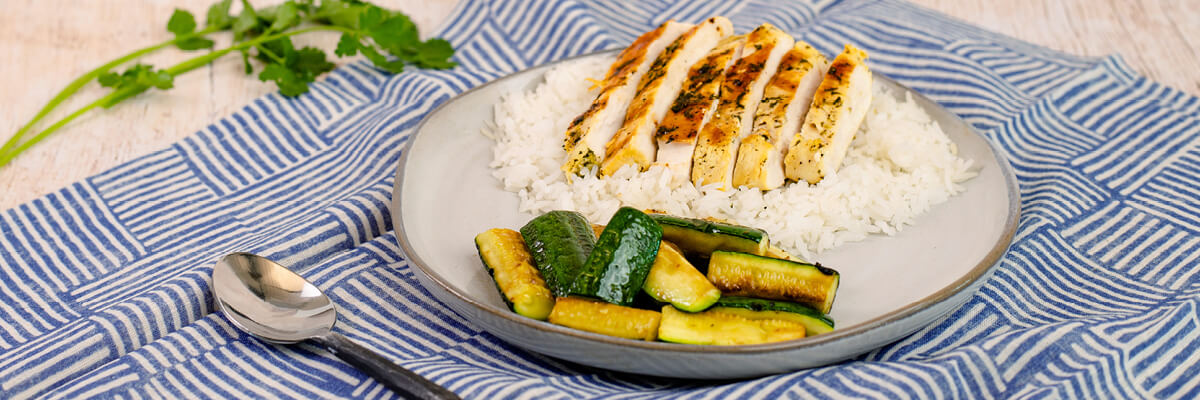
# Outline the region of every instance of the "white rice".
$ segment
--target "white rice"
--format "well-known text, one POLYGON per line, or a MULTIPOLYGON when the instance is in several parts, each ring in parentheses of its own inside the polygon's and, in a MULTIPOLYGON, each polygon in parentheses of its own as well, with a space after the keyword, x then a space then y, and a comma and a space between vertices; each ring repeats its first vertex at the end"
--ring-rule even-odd
POLYGON ((545 81, 533 91, 510 93, 495 108, 495 125, 483 133, 495 140, 493 175, 502 181, 506 190, 519 194, 521 211, 536 215, 553 210, 576 210, 595 223, 603 224, 621 206, 658 210, 681 216, 722 219, 767 231, 773 244, 807 260, 819 252, 878 233, 894 235, 924 212, 963 190, 960 183, 976 175, 970 161, 956 156, 956 147, 911 97, 899 102, 888 91, 875 91, 871 108, 840 170, 816 185, 793 184, 764 193, 757 189, 725 191, 696 187, 686 180, 672 182, 671 174, 659 166, 640 173, 630 166, 609 177, 598 179, 594 172, 568 182, 560 167, 564 159, 563 136, 571 120, 586 109, 597 93, 588 91, 590 78, 602 77, 613 59, 606 57, 593 57, 561 65, 546 73, 545 81))

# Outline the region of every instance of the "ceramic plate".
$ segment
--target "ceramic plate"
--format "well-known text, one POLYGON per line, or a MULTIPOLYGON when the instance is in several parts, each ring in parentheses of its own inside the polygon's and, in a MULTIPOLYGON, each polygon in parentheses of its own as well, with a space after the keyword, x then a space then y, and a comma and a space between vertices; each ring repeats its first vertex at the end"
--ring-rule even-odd
MULTIPOLYGON (((1008 247, 1016 226, 1019 200, 1015 180, 1006 161, 969 125, 932 101, 914 92, 915 100, 928 111, 957 146, 961 156, 974 160, 980 174, 964 184, 966 191, 933 208, 896 236, 874 235, 864 241, 847 244, 819 255, 818 261, 841 271, 841 284, 831 315, 837 324, 835 332, 792 341, 758 345, 728 346, 702 346, 628 340, 588 333, 522 317, 507 309, 478 257, 473 239, 476 234, 495 227, 517 229, 535 216, 518 212, 518 196, 503 190, 499 181, 491 175, 492 140, 479 133, 493 118, 493 108, 505 93, 532 89, 543 81, 543 74, 556 64, 549 64, 507 76, 457 96, 429 114, 409 140, 397 172, 391 210, 399 242, 422 285, 447 306, 481 328, 523 349, 587 365, 647 375, 692 378, 730 378, 749 377, 829 364, 859 355, 904 337, 960 306, 977 291, 1008 247)), ((877 74, 874 84, 887 86, 900 95, 911 90, 877 74)), ((611 51, 581 57, 612 57, 611 51)))

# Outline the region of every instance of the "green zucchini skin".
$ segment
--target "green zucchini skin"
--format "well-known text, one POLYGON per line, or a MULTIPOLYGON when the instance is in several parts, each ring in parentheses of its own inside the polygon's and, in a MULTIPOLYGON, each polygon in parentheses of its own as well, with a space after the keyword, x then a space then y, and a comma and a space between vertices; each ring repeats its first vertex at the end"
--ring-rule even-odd
POLYGON ((629 307, 646 310, 651 310, 658 311, 666 303, 662 303, 657 300, 643 291, 636 294, 629 307))
POLYGON ((614 215, 602 232, 586 262, 571 287, 570 294, 596 298, 615 304, 625 306, 632 305, 635 295, 642 290, 644 282, 657 255, 662 236, 662 230, 656 222, 644 213, 634 208, 622 207, 614 215))
POLYGON ((834 331, 834 320, 828 316, 815 309, 798 303, 736 296, 726 296, 718 300, 713 306, 713 311, 724 312, 729 312, 733 309, 746 310, 753 314, 738 313, 739 315, 761 319, 785 319, 795 321, 805 325, 808 336, 834 331))
POLYGON ((532 220, 519 230, 524 239, 535 265, 545 280, 547 285, 555 296, 562 297, 567 295, 573 282, 583 268, 595 245, 595 238, 590 223, 578 212, 557 210, 548 212, 532 220))
POLYGON ((761 255, 765 254, 769 246, 768 233, 759 229, 715 222, 699 219, 687 218, 653 213, 651 217, 662 226, 664 240, 674 243, 687 253, 701 257, 706 258, 713 252, 719 250, 742 252, 761 255))
POLYGON ((727 296, 741 296, 797 302, 814 308, 823 313, 828 313, 831 308, 839 285, 840 275, 837 271, 817 265, 736 252, 717 251, 712 254, 707 273, 707 278, 727 296))

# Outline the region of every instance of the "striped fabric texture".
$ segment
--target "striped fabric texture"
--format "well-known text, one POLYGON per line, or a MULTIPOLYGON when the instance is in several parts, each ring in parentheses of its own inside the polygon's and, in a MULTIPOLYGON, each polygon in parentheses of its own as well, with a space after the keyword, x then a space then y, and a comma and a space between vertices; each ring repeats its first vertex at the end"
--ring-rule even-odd
POLYGON ((897 0, 608 2, 561 0, 463 0, 439 33, 457 47, 457 69, 389 75, 360 62, 337 68, 301 98, 268 95, 176 144, 0 214, 0 398, 62 398, 386 398, 393 394, 315 345, 272 346, 241 333, 214 310, 210 286, 211 265, 220 255, 234 251, 254 251, 291 266, 325 290, 341 308, 338 331, 468 398, 908 398, 1200 398, 1200 100, 1137 75, 1118 58, 1076 58, 1006 38, 897 0), (837 365, 737 382, 680 381, 614 373, 550 359, 509 346, 442 306, 417 284, 393 237, 387 206, 401 149, 423 115, 460 92, 513 72, 566 57, 621 46, 669 18, 695 22, 713 15, 727 15, 741 32, 767 21, 833 55, 849 42, 869 51, 871 67, 929 96, 960 115, 1001 148, 1016 170, 1023 212, 1014 244, 984 288, 960 309, 900 341, 837 365))

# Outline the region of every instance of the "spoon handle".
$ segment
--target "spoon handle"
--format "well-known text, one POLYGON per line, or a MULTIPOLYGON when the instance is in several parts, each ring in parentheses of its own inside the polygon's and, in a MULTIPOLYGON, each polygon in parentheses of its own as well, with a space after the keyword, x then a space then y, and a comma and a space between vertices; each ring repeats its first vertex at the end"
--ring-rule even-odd
POLYGON ((403 397, 411 399, 461 399, 456 394, 392 362, 380 355, 354 342, 342 335, 335 332, 331 332, 326 335, 313 338, 315 342, 323 345, 337 357, 370 376, 403 397))

